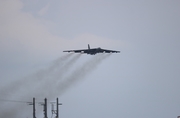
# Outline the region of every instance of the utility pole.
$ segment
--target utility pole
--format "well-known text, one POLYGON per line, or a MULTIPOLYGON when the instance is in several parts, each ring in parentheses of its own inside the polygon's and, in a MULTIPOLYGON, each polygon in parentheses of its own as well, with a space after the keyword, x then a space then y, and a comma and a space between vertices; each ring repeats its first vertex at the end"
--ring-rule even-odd
POLYGON ((47 99, 45 97, 44 102, 45 103, 40 102, 42 103, 38 103, 43 106, 44 116, 44 118, 48 118, 47 115, 47 99))
POLYGON ((48 118, 47 115, 47 99, 45 97, 44 101, 45 99, 44 108, 44 118, 48 118))
POLYGON ((57 97, 56 101, 57 99, 56 104, 56 108, 57 106, 56 110, 57 108, 56 118, 59 118, 59 108, 58 104, 59 106, 58 99, 57 97))
POLYGON ((62 103, 59 103, 58 98, 56 100, 56 108, 57 106, 56 110, 57 108, 56 114, 56 118, 59 118, 59 105, 62 105, 62 103))
POLYGON ((52 108, 52 115, 55 114, 56 115, 55 118, 59 118, 59 105, 62 105, 62 103, 59 103, 58 98, 56 100, 56 109, 55 111, 54 106, 55 102, 51 102, 52 108))
POLYGON ((33 98, 33 104, 32 102, 28 102, 29 105, 33 105, 33 118, 36 118, 35 111, 35 98, 33 98))
POLYGON ((35 113, 35 98, 33 98, 33 118, 36 118, 35 113))

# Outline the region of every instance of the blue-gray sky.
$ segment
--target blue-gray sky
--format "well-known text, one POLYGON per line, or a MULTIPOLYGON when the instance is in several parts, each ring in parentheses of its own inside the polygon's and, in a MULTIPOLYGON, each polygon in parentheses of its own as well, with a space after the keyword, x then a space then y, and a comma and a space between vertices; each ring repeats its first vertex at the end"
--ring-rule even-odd
MULTIPOLYGON (((161 118, 174 118, 180 115, 180 99, 179 90, 180 76, 179 72, 180 68, 180 57, 179 53, 180 47, 180 13, 180 0, 140 0, 136 1, 114 0, 109 1, 107 0, 54 0, 50 1, 46 0, 0 0, 0 59, 1 99, 4 99, 28 101, 33 99, 27 93, 36 95, 37 100, 42 101, 47 92, 54 96, 55 92, 63 104, 60 109, 60 116, 63 118, 70 118, 74 117, 83 118, 120 118, 118 117, 128 118, 132 117, 139 118, 161 118), (95 58, 100 58, 97 56, 95 57, 84 55, 79 56, 75 55, 70 55, 72 60, 72 68, 68 65, 65 66, 68 72, 62 70, 50 72, 44 69, 51 68, 55 59, 68 56, 61 51, 69 49, 82 49, 87 48, 87 44, 90 44, 92 48, 97 47, 120 50, 121 54, 113 54, 103 60, 94 62, 95 58), (70 79, 72 74, 76 78, 81 78, 75 83, 71 84, 61 94, 61 87, 53 88, 53 92, 49 90, 57 82, 61 72, 67 73, 60 78, 66 79, 70 79), (41 91, 37 92, 33 90, 35 86, 47 86, 47 88, 41 91), (33 83, 32 79, 38 76, 46 78, 45 82, 38 80, 33 83), (81 69, 90 71, 90 73, 83 72, 79 75, 81 69), (52 77, 52 82, 46 79, 52 77), (86 68, 90 65, 91 68, 86 68)), ((2 105, 1 110, 1 116, 9 117, 32 117, 32 109, 25 104, 15 103, 5 103, 1 101, 2 105), (20 109, 23 105, 28 108, 22 112, 15 109, 20 109)), ((37 106, 38 112, 43 108, 37 106)), ((42 118, 42 112, 37 116, 42 118)), ((54 65, 58 70, 60 67, 54 65)), ((51 116, 49 111, 49 117, 51 116)))

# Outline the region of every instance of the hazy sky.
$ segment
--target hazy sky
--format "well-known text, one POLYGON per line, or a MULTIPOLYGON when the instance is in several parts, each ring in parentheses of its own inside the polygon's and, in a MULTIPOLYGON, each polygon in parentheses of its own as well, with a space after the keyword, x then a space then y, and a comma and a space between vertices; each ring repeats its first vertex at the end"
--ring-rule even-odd
MULTIPOLYGON (((37 101, 43 101, 44 97, 48 97, 51 102, 58 97, 63 104, 60 108, 60 117, 65 118, 129 118, 133 117, 138 118, 176 118, 180 113, 180 97, 179 93, 180 73, 179 74, 180 66, 180 0, 140 0, 136 1, 132 0, 73 0, 54 0, 50 1, 46 0, 0 0, 0 80, 0 101, 0 117, 17 118, 32 117, 32 107, 24 103, 9 103, 2 100, 32 101, 33 94, 37 101), (92 56, 87 54, 81 55, 75 54, 69 55, 61 51, 71 49, 86 49, 88 43, 92 47, 98 47, 116 50, 120 50, 121 54, 103 55, 92 56)), ((43 117, 42 107, 37 104, 37 118, 43 117)), ((51 118, 51 112, 49 112, 47 117, 51 118)), ((50 111, 50 104, 47 110, 50 111)))

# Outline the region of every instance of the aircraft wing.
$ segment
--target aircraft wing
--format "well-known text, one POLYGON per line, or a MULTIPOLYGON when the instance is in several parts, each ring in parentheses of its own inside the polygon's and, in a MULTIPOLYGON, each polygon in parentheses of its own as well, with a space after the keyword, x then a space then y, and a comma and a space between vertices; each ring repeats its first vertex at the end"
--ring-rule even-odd
POLYGON ((62 52, 68 52, 81 53, 85 53, 89 50, 87 49, 83 49, 79 50, 66 50, 62 52))
POLYGON ((105 49, 101 49, 101 52, 110 53, 120 53, 120 51, 110 50, 105 49))
POLYGON ((120 51, 110 50, 98 48, 92 48, 91 50, 88 44, 88 49, 72 50, 66 50, 62 52, 68 52, 81 53, 85 53, 89 54, 94 55, 98 53, 120 53, 120 51))

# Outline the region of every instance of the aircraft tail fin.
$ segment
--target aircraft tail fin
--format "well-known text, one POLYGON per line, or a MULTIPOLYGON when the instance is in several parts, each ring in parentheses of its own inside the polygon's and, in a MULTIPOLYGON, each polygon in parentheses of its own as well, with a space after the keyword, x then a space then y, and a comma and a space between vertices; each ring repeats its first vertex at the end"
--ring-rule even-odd
POLYGON ((88 49, 90 49, 90 45, 88 43, 88 49))

